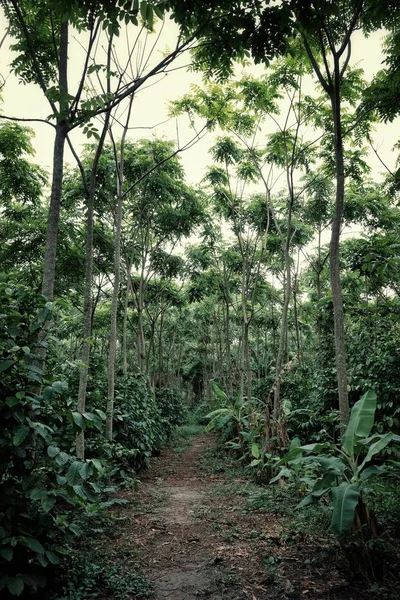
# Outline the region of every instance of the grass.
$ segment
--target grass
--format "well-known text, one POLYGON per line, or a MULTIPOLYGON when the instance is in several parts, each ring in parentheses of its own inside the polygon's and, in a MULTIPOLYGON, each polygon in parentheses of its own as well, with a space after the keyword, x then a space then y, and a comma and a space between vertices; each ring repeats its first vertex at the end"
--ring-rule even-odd
POLYGON ((204 426, 194 422, 193 423, 189 422, 188 424, 182 425, 176 428, 173 435, 170 445, 173 449, 176 454, 181 454, 185 452, 191 445, 191 440, 193 436, 199 435, 204 432, 204 426))

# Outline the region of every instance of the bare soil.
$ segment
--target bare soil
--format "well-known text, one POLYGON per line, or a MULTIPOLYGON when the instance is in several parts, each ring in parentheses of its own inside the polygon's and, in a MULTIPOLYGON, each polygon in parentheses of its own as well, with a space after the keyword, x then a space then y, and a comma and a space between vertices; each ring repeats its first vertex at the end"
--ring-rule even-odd
POLYGON ((204 457, 215 442, 214 436, 201 435, 194 438, 191 447, 179 455, 171 448, 163 451, 159 457, 153 460, 151 468, 143 475, 139 492, 135 493, 129 508, 124 508, 124 532, 117 545, 124 543, 128 549, 127 556, 134 557, 132 567, 145 574, 155 585, 155 600, 192 600, 204 598, 211 600, 301 600, 360 600, 373 597, 348 584, 344 575, 346 569, 332 540, 327 544, 301 533, 294 535, 286 530, 283 517, 273 511, 269 513, 248 510, 245 490, 255 485, 243 478, 228 478, 223 471, 211 474, 204 469, 204 457))

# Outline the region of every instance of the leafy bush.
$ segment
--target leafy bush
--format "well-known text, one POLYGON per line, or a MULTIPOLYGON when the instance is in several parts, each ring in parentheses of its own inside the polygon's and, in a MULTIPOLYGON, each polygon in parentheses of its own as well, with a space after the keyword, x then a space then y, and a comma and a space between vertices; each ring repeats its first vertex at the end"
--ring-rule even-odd
MULTIPOLYGON (((3 597, 7 593, 17 597, 25 590, 35 591, 46 584, 46 576, 52 565, 57 565, 65 551, 63 544, 71 540, 79 532, 73 520, 66 513, 68 505, 79 505, 94 497, 93 490, 87 480, 101 465, 95 461, 80 462, 57 445, 57 427, 62 427, 62 418, 49 417, 52 399, 65 393, 66 384, 59 381, 46 381, 42 372, 38 351, 46 346, 44 334, 45 325, 51 317, 52 307, 44 298, 23 287, 12 289, 0 285, 0 418, 3 428, 0 447, 0 588, 3 597)), ((75 418, 70 414, 72 424, 75 418)))
POLYGON ((170 438, 174 429, 178 426, 182 425, 186 422, 188 415, 188 409, 184 404, 181 397, 177 391, 169 388, 156 389, 156 403, 160 417, 160 422, 163 430, 168 438, 170 438))

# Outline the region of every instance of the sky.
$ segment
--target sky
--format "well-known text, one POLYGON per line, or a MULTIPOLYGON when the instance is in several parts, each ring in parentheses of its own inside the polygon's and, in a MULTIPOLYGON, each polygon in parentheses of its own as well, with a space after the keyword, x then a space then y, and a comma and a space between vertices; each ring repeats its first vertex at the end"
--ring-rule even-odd
MULTIPOLYGON (((169 73, 157 76, 141 89, 135 98, 130 125, 129 137, 136 139, 141 137, 162 136, 175 141, 179 136, 180 146, 192 139, 194 131, 188 127, 188 120, 184 117, 177 119, 168 119, 168 103, 188 92, 192 84, 202 85, 201 76, 184 68, 191 60, 187 53, 174 63, 169 73)), ((35 85, 22 85, 11 72, 9 67, 13 55, 9 48, 11 40, 7 38, 0 51, 0 73, 5 82, 3 86, 1 111, 3 115, 27 119, 34 118, 46 119, 51 111, 42 93, 35 85)), ((167 21, 158 39, 155 35, 140 38, 136 45, 137 50, 133 62, 133 74, 139 72, 147 60, 149 66, 160 59, 166 48, 174 48, 177 37, 177 26, 171 21, 167 21)), ((364 69, 366 78, 371 79, 374 73, 382 67, 383 56, 381 52, 382 33, 376 33, 366 40, 359 31, 354 34, 352 49, 352 64, 357 65, 364 69)), ((192 185, 200 182, 205 172, 206 166, 211 162, 208 150, 212 143, 212 138, 208 135, 190 149, 180 155, 189 181, 192 185)), ((51 168, 54 131, 49 125, 38 123, 29 123, 35 132, 34 146, 36 150, 35 161, 51 172, 51 168)), ((379 125, 374 135, 375 145, 384 161, 393 170, 397 154, 391 150, 398 139, 398 128, 395 124, 379 125)), ((76 86, 84 55, 85 36, 80 35, 70 37, 69 79, 71 93, 76 86)), ((136 32, 135 27, 128 37, 121 35, 115 46, 115 53, 123 64, 128 52, 128 42, 131 50, 135 39, 136 32)), ((370 161, 373 171, 373 178, 379 180, 384 168, 371 150, 370 161)), ((78 152, 86 139, 80 130, 72 133, 71 138, 78 152)), ((97 61, 104 62, 102 55, 105 39, 97 47, 97 61)), ((262 68, 250 66, 243 70, 247 73, 262 73, 262 68)), ((74 165, 74 159, 67 150, 66 161, 74 165)), ((123 119, 123 108, 119 113, 119 118, 123 119)), ((237 74, 241 73, 242 69, 238 67, 237 74)))

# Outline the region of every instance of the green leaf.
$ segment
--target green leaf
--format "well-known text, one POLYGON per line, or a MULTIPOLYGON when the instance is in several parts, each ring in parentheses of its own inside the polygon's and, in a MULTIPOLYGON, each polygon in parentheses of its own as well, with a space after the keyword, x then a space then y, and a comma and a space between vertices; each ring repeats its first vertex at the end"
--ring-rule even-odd
POLYGON ((324 456, 318 457, 316 458, 316 462, 319 463, 324 470, 332 472, 337 475, 341 475, 345 470, 346 466, 341 459, 337 457, 324 456))
POLYGON ((225 403, 229 403, 229 398, 225 392, 213 381, 210 381, 212 390, 215 395, 216 396, 225 403))
POLYGON ((368 436, 373 426, 376 408, 376 393, 373 391, 367 391, 354 405, 352 409, 350 419, 342 440, 342 446, 349 456, 354 456, 360 440, 368 436))
POLYGON ((47 494, 41 498, 41 503, 43 510, 47 513, 52 509, 56 502, 56 498, 54 496, 47 494))
POLYGON ((86 462, 82 463, 81 462, 80 472, 81 478, 85 480, 92 475, 93 471, 93 467, 90 463, 86 462))
POLYGON ((316 501, 316 497, 312 495, 314 494, 309 494, 298 503, 295 508, 297 509, 302 508, 311 504, 316 501))
POLYGON ((70 523, 69 526, 70 531, 72 531, 76 536, 80 536, 81 534, 81 532, 79 528, 75 523, 70 523))
POLYGON ((50 445, 47 450, 48 456, 51 458, 53 458, 60 453, 60 448, 55 446, 50 445))
POLYGON ((285 466, 283 466, 277 475, 271 479, 270 479, 269 483, 271 484, 274 483, 284 477, 291 478, 292 476, 292 472, 285 466))
POLYGON ((50 402, 54 398, 55 392, 52 386, 48 386, 44 387, 42 394, 43 396, 43 398, 46 402, 50 402))
POLYGON ((67 481, 69 485, 73 486, 77 484, 77 483, 81 481, 81 477, 80 472, 82 463, 78 461, 74 461, 69 467, 69 468, 66 474, 67 481))
POLYGON ((0 556, 6 560, 9 561, 11 561, 13 557, 13 549, 10 547, 3 547, 5 548, 0 548, 0 556))
POLYGON ((28 366, 28 370, 34 373, 41 375, 43 374, 43 370, 39 367, 37 365, 31 364, 28 366))
POLYGON ((82 485, 74 485, 73 488, 74 493, 78 496, 84 500, 87 500, 87 495, 86 497, 85 491, 82 485))
POLYGON ((103 467, 101 461, 97 459, 91 459, 91 462, 95 468, 98 472, 102 472, 103 471, 103 467))
POLYGON ((24 583, 22 578, 20 577, 8 577, 7 580, 7 587, 12 596, 20 596, 22 593, 24 589, 24 583))
POLYGON ((85 419, 84 418, 81 413, 77 412, 72 412, 72 418, 75 424, 82 429, 85 429, 86 425, 85 419))
POLYGON ((68 383, 65 381, 57 381, 53 382, 52 386, 57 393, 60 394, 68 390, 68 383))
POLYGON ((332 520, 330 528, 334 534, 340 537, 348 535, 351 531, 354 520, 355 512, 356 507, 359 501, 360 494, 360 490, 358 485, 354 483, 350 484, 344 481, 341 485, 332 488, 333 508, 332 520))
POLYGON ((51 551, 46 550, 46 555, 48 559, 52 564, 57 565, 60 563, 60 559, 56 554, 51 551))
POLYGON ((61 452, 55 456, 55 461, 59 466, 64 466, 70 459, 71 458, 70 455, 64 452, 61 452))
POLYGON ((14 362, 14 361, 9 359, 3 360, 5 359, 1 360, 0 361, 0 373, 6 370, 15 363, 14 362))
POLYGON ((317 453, 328 446, 324 443, 315 443, 311 444, 300 446, 295 447, 289 451, 286 455, 283 456, 277 464, 279 465, 284 464, 300 456, 305 452, 310 453, 312 452, 317 453))
POLYGON ((25 425, 21 425, 16 428, 16 429, 14 433, 13 440, 13 445, 16 446, 20 446, 30 432, 30 428, 25 425))
POLYGON ((18 398, 14 397, 8 397, 5 402, 8 407, 12 408, 20 403, 20 401, 18 398))
POLYGON ((364 460, 357 470, 357 471, 361 471, 365 464, 371 460, 373 456, 377 454, 389 444, 393 439, 393 432, 388 433, 383 435, 374 443, 369 447, 368 452, 364 460))
POLYGON ((43 554, 45 550, 40 542, 34 538, 29 537, 25 537, 20 539, 20 543, 35 552, 40 553, 38 554, 43 554))
POLYGON ((360 482, 365 480, 372 476, 375 476, 380 475, 386 472, 387 471, 383 468, 376 465, 372 465, 368 467, 364 469, 363 469, 359 477, 360 482))
POLYGON ((260 451, 259 447, 257 443, 253 443, 251 450, 252 455, 254 458, 259 459, 260 457, 260 451))

